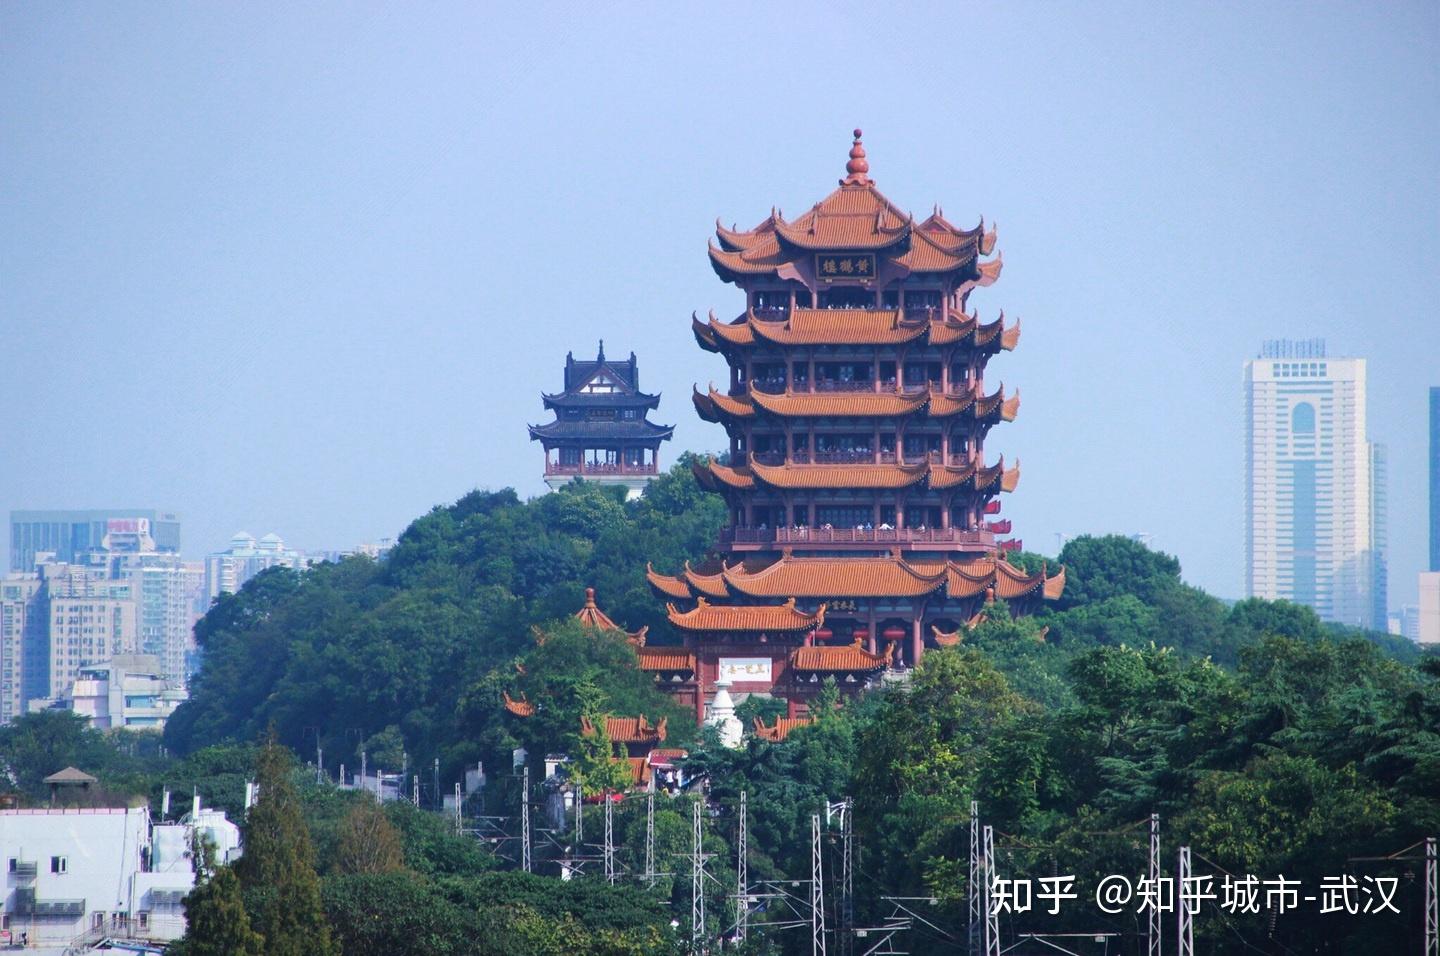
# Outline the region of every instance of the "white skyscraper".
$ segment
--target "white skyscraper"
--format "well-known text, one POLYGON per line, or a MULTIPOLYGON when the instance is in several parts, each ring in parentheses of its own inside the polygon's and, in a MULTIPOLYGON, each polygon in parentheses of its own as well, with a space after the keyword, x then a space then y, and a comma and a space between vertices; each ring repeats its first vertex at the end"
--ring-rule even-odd
POLYGON ((1374 456, 1366 434, 1366 368, 1364 359, 1327 357, 1323 340, 1291 341, 1267 341, 1260 357, 1245 364, 1246 416, 1247 596, 1288 600, 1313 607, 1323 619, 1383 630, 1385 619, 1375 620, 1377 567, 1383 567, 1383 525, 1377 529, 1375 510, 1383 510, 1384 494, 1372 494, 1372 467, 1384 458, 1374 456))

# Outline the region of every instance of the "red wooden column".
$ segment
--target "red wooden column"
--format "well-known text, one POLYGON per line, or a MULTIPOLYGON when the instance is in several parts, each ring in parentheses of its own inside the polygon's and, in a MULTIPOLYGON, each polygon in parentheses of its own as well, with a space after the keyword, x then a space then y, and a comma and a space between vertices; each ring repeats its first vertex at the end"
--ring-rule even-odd
POLYGON ((919 665, 923 652, 922 620, 918 612, 912 622, 911 657, 911 666, 919 665))

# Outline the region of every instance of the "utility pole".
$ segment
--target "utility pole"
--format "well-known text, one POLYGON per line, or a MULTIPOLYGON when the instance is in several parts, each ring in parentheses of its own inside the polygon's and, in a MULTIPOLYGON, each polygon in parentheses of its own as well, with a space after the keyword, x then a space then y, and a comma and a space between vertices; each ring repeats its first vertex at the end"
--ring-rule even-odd
POLYGON ((812 956, 825 956, 826 952, 824 909, 823 900, 823 875, 821 835, 821 824, 819 814, 812 814, 812 859, 811 906, 812 956))
POLYGON ((978 811, 978 802, 973 800, 970 804, 969 861, 968 882, 969 942, 968 953, 972 956, 979 956, 982 943, 982 930, 984 915, 980 835, 978 811))
POLYGON ((842 876, 839 948, 841 956, 850 956, 853 950, 854 924, 853 867, 853 799, 847 796, 843 801, 842 816, 842 876))
POLYGON ((993 826, 985 825, 982 832, 983 844, 983 863, 985 926, 984 936, 985 956, 1000 956, 1001 950, 998 921, 998 915, 991 899, 991 890, 994 880, 994 859, 993 826))
POLYGON ((607 882, 614 884, 616 878, 615 865, 615 854, 613 838, 613 801, 608 789, 601 792, 604 803, 604 863, 605 875, 607 882))
POLYGON ((529 801, 529 785, 530 773, 528 764, 524 767, 523 774, 521 807, 522 829, 522 870, 528 873, 532 871, 530 810, 529 801))
POLYGON ((411 776, 412 782, 412 802, 418 810, 420 804, 420 788, 418 774, 411 776))
MULTIPOLYGON (((1151 813, 1149 820, 1149 836, 1148 875, 1152 892, 1157 893, 1155 899, 1158 900, 1158 890, 1160 875, 1160 819, 1158 813, 1151 813)), ((1162 956, 1162 937, 1161 914, 1158 906, 1151 906, 1147 915, 1147 956, 1162 956)))
POLYGON ((692 949, 695 954, 702 954, 706 951, 704 896, 704 865, 703 852, 702 813, 703 795, 699 795, 692 809, 692 912, 691 941, 692 949))
POLYGON ((1191 884, 1191 847, 1182 845, 1179 850, 1179 866, 1176 890, 1177 897, 1178 943, 1178 956, 1194 956, 1193 935, 1193 914, 1186 890, 1191 884))
POLYGON ((457 836, 461 833, 462 827, 462 804, 461 785, 457 782, 454 789, 455 811, 454 815, 455 825, 455 831, 457 836))
POLYGON ((742 944, 745 940, 748 929, 748 834, 747 811, 747 792, 742 790, 740 794, 737 840, 737 907, 736 940, 742 944))
POLYGON ((655 882, 654 839, 655 833, 654 820, 655 798, 652 778, 652 788, 647 794, 645 861, 645 877, 647 886, 653 888, 655 882))
POLYGON ((1437 889, 1437 839, 1432 837, 1425 840, 1425 919, 1424 956, 1440 956, 1440 889, 1437 889))
POLYGON ((323 750, 320 743, 320 739, 317 732, 317 745, 316 749, 317 755, 317 783, 323 783, 324 779, 324 773, 323 750))
POLYGON ((367 766, 368 754, 363 748, 361 752, 362 761, 361 765, 360 784, 359 789, 363 792, 366 786, 367 766))
POLYGON ((578 859, 583 853, 583 787, 577 785, 573 790, 575 806, 575 854, 578 859))
POLYGON ((443 806, 439 784, 439 759, 436 757, 433 764, 434 788, 434 795, 435 807, 438 811, 443 806))

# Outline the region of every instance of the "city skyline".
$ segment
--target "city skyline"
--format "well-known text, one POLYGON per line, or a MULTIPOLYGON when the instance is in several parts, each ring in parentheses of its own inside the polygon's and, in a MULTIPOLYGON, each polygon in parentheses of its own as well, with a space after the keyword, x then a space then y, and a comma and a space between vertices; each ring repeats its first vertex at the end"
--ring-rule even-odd
POLYGON ((477 486, 543 492, 537 453, 524 432, 566 351, 637 352, 676 436, 665 455, 714 448, 715 436, 689 409, 689 389, 723 373, 723 364, 694 355, 688 315, 740 311, 697 253, 717 212, 747 228, 766 216, 753 197, 774 197, 794 216, 813 198, 817 177, 839 177, 850 128, 864 126, 873 175, 887 194, 922 217, 942 198, 953 222, 997 222, 1008 282, 974 297, 984 319, 1019 317, 1034 334, 1008 369, 1026 402, 1006 449, 1025 461, 1027 492, 1009 512, 1017 537, 1046 552, 1058 533, 1149 531, 1182 561, 1188 579, 1226 598, 1243 594, 1243 452, 1237 370, 1261 338, 1325 336, 1333 351, 1370 361, 1370 438, 1388 446, 1391 608, 1415 602, 1417 573, 1428 563, 1425 410, 1440 334, 1428 317, 1436 297, 1437 11, 1411 3, 1378 18, 1338 6, 1321 18, 1298 11, 1195 9, 1127 16, 1123 8, 915 11, 881 25, 827 17, 820 74, 758 49, 750 38, 794 20, 760 10, 745 23, 507 10, 481 23, 465 8, 440 8, 424 23, 382 13, 349 20, 338 35, 329 12, 281 11, 272 31, 225 11, 96 11, 0 10, 11 155, 0 188, 15 216, 4 237, 3 322, 15 374, 4 375, 0 511, 128 501, 175 509, 187 523, 186 555, 218 550, 238 528, 275 529, 303 548, 395 536, 412 518, 477 486), (963 57, 976 89, 918 95, 900 78, 851 76, 880 41, 942 63, 958 56, 949 37, 983 36, 963 57), (162 415, 153 389, 108 389, 102 405, 63 400, 69 370, 115 370, 132 358, 165 382, 162 415), (733 95, 733 75, 764 67, 775 95, 816 104, 808 113, 762 115, 733 95), (1360 248, 1338 259, 1328 238, 1343 225, 1360 230, 1360 248), (764 164, 738 160, 737 139, 766 144, 764 164), (644 81, 658 74, 686 78, 662 88, 644 81))

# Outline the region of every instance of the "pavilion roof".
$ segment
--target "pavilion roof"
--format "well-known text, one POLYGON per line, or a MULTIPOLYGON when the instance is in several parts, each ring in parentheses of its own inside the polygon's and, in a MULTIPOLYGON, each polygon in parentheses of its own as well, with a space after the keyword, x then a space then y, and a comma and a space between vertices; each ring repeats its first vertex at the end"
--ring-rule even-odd
POLYGON ((777 717, 774 724, 770 726, 765 725, 762 718, 756 716, 753 720, 753 730, 756 737, 774 742, 780 742, 787 738, 790 732, 797 728, 810 725, 813 721, 810 717, 797 718, 777 717))
POLYGON ((643 626, 638 632, 628 632, 615 623, 596 603, 594 588, 586 587, 585 592, 585 601, 581 608, 574 616, 584 627, 605 631, 616 631, 626 635, 627 640, 633 645, 639 647, 644 646, 649 626, 643 626))
POLYGON ((632 420, 602 421, 583 421, 561 420, 528 427, 532 440, 544 440, 561 441, 569 439, 603 441, 627 441, 658 442, 668 440, 673 436, 674 426, 656 424, 639 418, 632 420))
POLYGON ((667 604, 668 619, 676 627, 690 631, 745 631, 800 632, 812 630, 824 623, 825 605, 821 605, 814 614, 797 610, 795 598, 791 597, 782 605, 753 606, 713 605, 703 596, 697 598, 697 607, 687 611, 681 611, 673 604, 667 604))
POLYGON ((534 704, 528 701, 523 693, 518 701, 511 698, 507 691, 502 691, 503 705, 506 710, 515 716, 524 717, 532 716, 536 709, 534 704))
POLYGON ((978 492, 1011 492, 1019 485, 1019 465, 1005 469, 1003 457, 994 465, 978 466, 973 462, 957 466, 921 462, 913 464, 764 464, 752 458, 743 466, 724 465, 717 462, 695 463, 692 470, 703 487, 712 490, 751 490, 758 484, 783 490, 872 489, 898 489, 914 487, 928 480, 930 487, 939 491, 968 487, 978 492))
POLYGON ((944 570, 922 571, 899 559, 891 558, 791 558, 778 560, 762 570, 748 573, 742 565, 724 571, 724 580, 735 592, 752 597, 881 597, 885 596, 916 597, 936 592, 944 586, 947 578, 944 570))
POLYGON ((780 319, 760 318, 750 309, 732 322, 721 322, 712 312, 705 323, 692 313, 692 331, 702 348, 711 351, 760 345, 786 346, 877 346, 924 342, 941 347, 966 342, 974 348, 990 351, 1015 349, 1019 339, 1019 323, 1006 328, 1003 315, 990 323, 979 323, 978 316, 941 310, 907 313, 894 309, 818 309, 798 307, 780 319))
POLYGON ((871 653, 863 648, 858 639, 852 645, 838 647, 832 646, 807 646, 795 648, 790 655, 790 665, 793 670, 807 672, 854 672, 877 671, 890 665, 896 644, 892 642, 887 644, 885 652, 880 654, 871 653))
POLYGON ((52 785, 90 785, 98 783, 98 779, 72 766, 67 767, 42 779, 42 783, 52 785))
POLYGON ((640 669, 644 671, 696 671, 696 658, 694 653, 687 648, 676 646, 647 646, 637 650, 640 669))
MULTIPOLYGON (((752 598, 830 598, 913 597, 942 593, 949 598, 970 598, 994 588, 996 597, 1011 599, 1037 593, 1046 600, 1055 600, 1062 594, 1065 582, 1064 566, 1051 576, 1045 568, 1031 575, 1000 558, 989 557, 960 562, 889 557, 805 557, 784 556, 768 564, 746 562, 723 567, 720 576, 731 595, 752 598)), ((683 576, 666 576, 649 567, 646 576, 657 593, 672 601, 709 600, 683 576)), ((718 609, 713 605, 705 605, 711 612, 718 609)))
MULTIPOLYGON (((639 717, 605 716, 604 721, 606 736, 614 743, 654 743, 663 742, 667 736, 667 718, 663 718, 656 724, 650 724, 642 713, 639 717)), ((594 736, 597 732, 595 725, 588 717, 581 716, 581 734, 587 737, 594 736)))
POLYGON ((974 229, 959 229, 948 222, 938 210, 920 224, 881 193, 868 175, 868 161, 857 129, 846 174, 839 187, 794 220, 788 220, 777 210, 751 230, 724 227, 717 222, 716 240, 708 249, 715 271, 728 282, 747 275, 773 274, 792 260, 818 252, 874 252, 909 272, 946 273, 974 267, 981 255, 990 255, 995 245, 995 229, 985 230, 983 221, 974 229))

